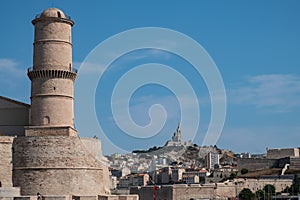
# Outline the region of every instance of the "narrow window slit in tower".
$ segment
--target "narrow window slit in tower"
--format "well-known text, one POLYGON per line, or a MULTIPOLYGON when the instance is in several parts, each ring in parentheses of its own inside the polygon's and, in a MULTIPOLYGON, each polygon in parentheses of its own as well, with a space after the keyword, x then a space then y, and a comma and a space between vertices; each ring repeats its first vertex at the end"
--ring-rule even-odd
POLYGON ((61 18, 61 13, 58 11, 57 10, 58 17, 61 18))
POLYGON ((43 123, 45 125, 51 124, 50 123, 50 117, 48 116, 44 116, 43 123))

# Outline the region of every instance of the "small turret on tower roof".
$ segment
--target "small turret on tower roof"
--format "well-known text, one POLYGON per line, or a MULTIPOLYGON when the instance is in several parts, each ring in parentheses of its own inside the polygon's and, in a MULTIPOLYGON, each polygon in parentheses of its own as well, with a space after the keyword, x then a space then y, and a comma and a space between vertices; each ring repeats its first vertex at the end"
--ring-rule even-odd
POLYGON ((45 10, 41 13, 41 18, 44 17, 53 17, 66 18, 65 14, 59 9, 57 8, 49 8, 45 10))

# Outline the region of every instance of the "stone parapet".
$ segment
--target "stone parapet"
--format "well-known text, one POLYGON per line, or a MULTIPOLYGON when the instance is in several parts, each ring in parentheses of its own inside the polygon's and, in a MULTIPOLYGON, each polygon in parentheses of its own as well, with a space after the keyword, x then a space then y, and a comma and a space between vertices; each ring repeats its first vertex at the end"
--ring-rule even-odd
POLYGON ((70 79, 74 81, 76 79, 77 73, 77 69, 76 71, 72 71, 56 70, 28 70, 28 77, 32 80, 36 78, 59 78, 70 79))
POLYGON ((14 200, 14 198, 12 197, 0 197, 0 200, 14 200))
POLYGON ((60 126, 29 126, 25 128, 25 136, 68 136, 77 137, 77 130, 74 129, 74 128, 67 126, 64 127, 60 126))
POLYGON ((34 196, 26 196, 14 197, 13 200, 37 200, 37 196, 36 195, 34 196))
POLYGON ((137 195, 105 195, 104 196, 100 196, 99 195, 98 200, 139 200, 139 196, 137 195))
POLYGON ((20 188, 18 187, 0 187, 0 197, 16 197, 20 196, 20 188))

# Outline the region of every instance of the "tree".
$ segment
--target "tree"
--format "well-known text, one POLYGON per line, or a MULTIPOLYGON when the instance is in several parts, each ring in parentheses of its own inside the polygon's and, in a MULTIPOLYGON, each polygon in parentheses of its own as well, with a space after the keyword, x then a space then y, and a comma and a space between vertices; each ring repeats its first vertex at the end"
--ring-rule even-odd
POLYGON ((239 194, 239 199, 242 200, 255 200, 255 194, 248 188, 244 188, 239 194))
POLYGON ((242 168, 241 170, 241 174, 245 174, 248 173, 249 170, 245 168, 242 168))
POLYGON ((291 187, 287 186, 286 187, 282 192, 285 193, 290 193, 291 195, 292 192, 291 187))
POLYGON ((265 193, 265 197, 264 199, 270 200, 272 199, 272 195, 275 195, 275 186, 270 184, 268 184, 264 186, 263 190, 265 193))
POLYGON ((288 188, 284 189, 288 191, 286 192, 288 192, 293 195, 295 195, 299 194, 300 190, 300 183, 297 173, 294 177, 293 183, 290 188, 288 188))
POLYGON ((229 177, 229 179, 233 180, 233 179, 237 177, 237 174, 234 172, 232 172, 229 177))
POLYGON ((266 195, 264 190, 259 190, 257 191, 256 191, 255 195, 258 200, 264 200, 266 195))
POLYGON ((268 185, 265 185, 263 189, 267 194, 272 194, 270 195, 275 194, 275 186, 270 184, 266 184, 268 185))
POLYGON ((293 185, 293 192, 295 195, 299 194, 300 190, 300 183, 297 173, 294 177, 293 183, 292 187, 293 185))

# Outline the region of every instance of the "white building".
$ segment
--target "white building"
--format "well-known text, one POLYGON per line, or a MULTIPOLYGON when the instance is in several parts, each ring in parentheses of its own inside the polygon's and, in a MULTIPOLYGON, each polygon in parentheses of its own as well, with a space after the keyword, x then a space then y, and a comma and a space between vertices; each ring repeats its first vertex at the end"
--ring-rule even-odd
POLYGON ((206 165, 208 169, 215 169, 215 167, 219 165, 219 154, 214 152, 209 152, 207 155, 205 161, 206 159, 206 165))

